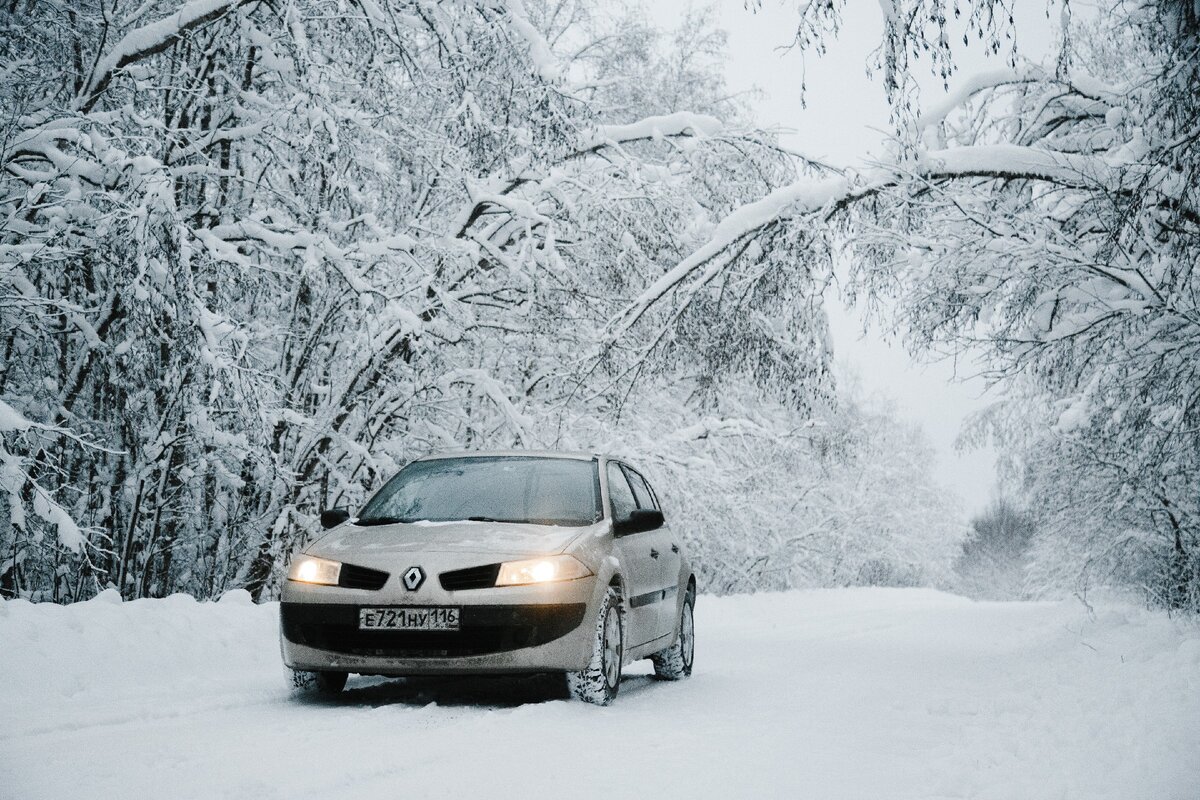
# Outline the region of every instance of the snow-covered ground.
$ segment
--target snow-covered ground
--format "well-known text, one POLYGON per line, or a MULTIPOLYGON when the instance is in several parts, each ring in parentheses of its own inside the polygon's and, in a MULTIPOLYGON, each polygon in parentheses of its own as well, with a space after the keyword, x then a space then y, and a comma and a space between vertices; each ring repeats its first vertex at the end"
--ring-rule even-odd
POLYGON ((234 798, 611 797, 1009 798, 1194 800, 1200 796, 1200 628, 1125 605, 1099 605, 1091 616, 1077 603, 979 603, 929 590, 815 590, 699 600, 697 674, 679 685, 654 682, 644 664, 633 666, 613 707, 597 708, 556 699, 544 682, 528 679, 383 681, 355 677, 340 702, 295 701, 284 689, 276 642, 276 605, 253 606, 243 593, 205 604, 181 596, 120 604, 107 597, 69 607, 0 602, 0 797, 25 800, 76 797, 234 798))

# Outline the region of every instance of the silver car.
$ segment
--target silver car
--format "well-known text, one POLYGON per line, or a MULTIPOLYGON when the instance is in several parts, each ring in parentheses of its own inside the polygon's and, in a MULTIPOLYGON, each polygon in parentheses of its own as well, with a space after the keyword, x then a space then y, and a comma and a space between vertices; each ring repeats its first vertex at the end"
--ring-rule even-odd
POLYGON ((383 675, 562 673, 574 698, 605 705, 617 695, 623 665, 642 658, 652 658, 657 677, 677 681, 692 673, 696 581, 678 538, 665 522, 655 493, 641 473, 622 461, 593 453, 511 452, 432 455, 410 463, 378 491, 355 517, 343 508, 321 514, 328 531, 292 560, 280 604, 282 656, 299 689, 331 694, 342 691, 349 673, 383 675))

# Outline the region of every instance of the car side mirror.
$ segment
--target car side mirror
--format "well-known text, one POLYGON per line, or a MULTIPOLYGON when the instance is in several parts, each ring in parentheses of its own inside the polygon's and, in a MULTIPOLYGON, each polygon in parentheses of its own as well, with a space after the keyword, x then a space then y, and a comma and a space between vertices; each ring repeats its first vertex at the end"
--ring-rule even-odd
POLYGON ((322 511, 320 515, 320 523, 324 529, 330 529, 339 525, 346 521, 350 518, 350 512, 348 508, 343 507, 339 507, 322 511))
POLYGON ((658 529, 664 525, 664 518, 661 511, 652 509, 636 509, 627 518, 614 522, 614 534, 620 536, 658 529))

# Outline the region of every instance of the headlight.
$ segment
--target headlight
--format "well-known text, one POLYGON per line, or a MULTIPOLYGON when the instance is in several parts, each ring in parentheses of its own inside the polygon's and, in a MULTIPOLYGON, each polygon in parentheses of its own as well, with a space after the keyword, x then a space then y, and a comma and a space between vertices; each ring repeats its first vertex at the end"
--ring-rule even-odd
POLYGON ((316 584, 329 585, 337 585, 339 581, 341 563, 311 556, 300 556, 293 561, 290 568, 288 578, 293 581, 316 584))
POLYGON ((558 555, 541 558, 502 563, 495 585, 500 586, 525 585, 576 579, 588 576, 593 574, 588 568, 574 557, 567 555, 558 555))

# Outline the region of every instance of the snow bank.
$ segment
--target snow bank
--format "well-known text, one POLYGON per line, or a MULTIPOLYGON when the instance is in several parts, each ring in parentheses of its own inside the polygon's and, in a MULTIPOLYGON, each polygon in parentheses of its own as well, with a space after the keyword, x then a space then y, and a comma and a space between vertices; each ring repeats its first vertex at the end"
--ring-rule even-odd
POLYGON ((1195 624, 1118 603, 1097 603, 1091 616, 1077 603, 982 603, 930 590, 855 589, 699 599, 697 671, 679 684, 654 682, 644 661, 630 669, 615 705, 601 710, 531 691, 529 681, 437 679, 401 681, 356 678, 336 703, 298 702, 285 692, 277 648, 276 605, 253 605, 243 592, 209 604, 182 597, 122 603, 112 594, 69 607, 0 602, 0 797, 27 800, 76 796, 83 785, 95 797, 212 798, 554 796, 569 785, 572 798, 612 796, 614 775, 624 791, 659 797, 914 798, 1193 800, 1200 795, 1200 631, 1195 624), (597 761, 599 746, 613 760, 597 761))
POLYGON ((254 605, 246 592, 233 593, 216 602, 201 603, 181 593, 164 599, 122 602, 116 592, 109 589, 90 601, 67 606, 16 600, 0 602, 0 704, 9 720, 23 720, 25 733, 71 728, 83 716, 110 722, 139 718, 164 705, 182 701, 184 706, 217 696, 224 702, 240 702, 282 697, 284 689, 277 639, 277 604, 254 605))

